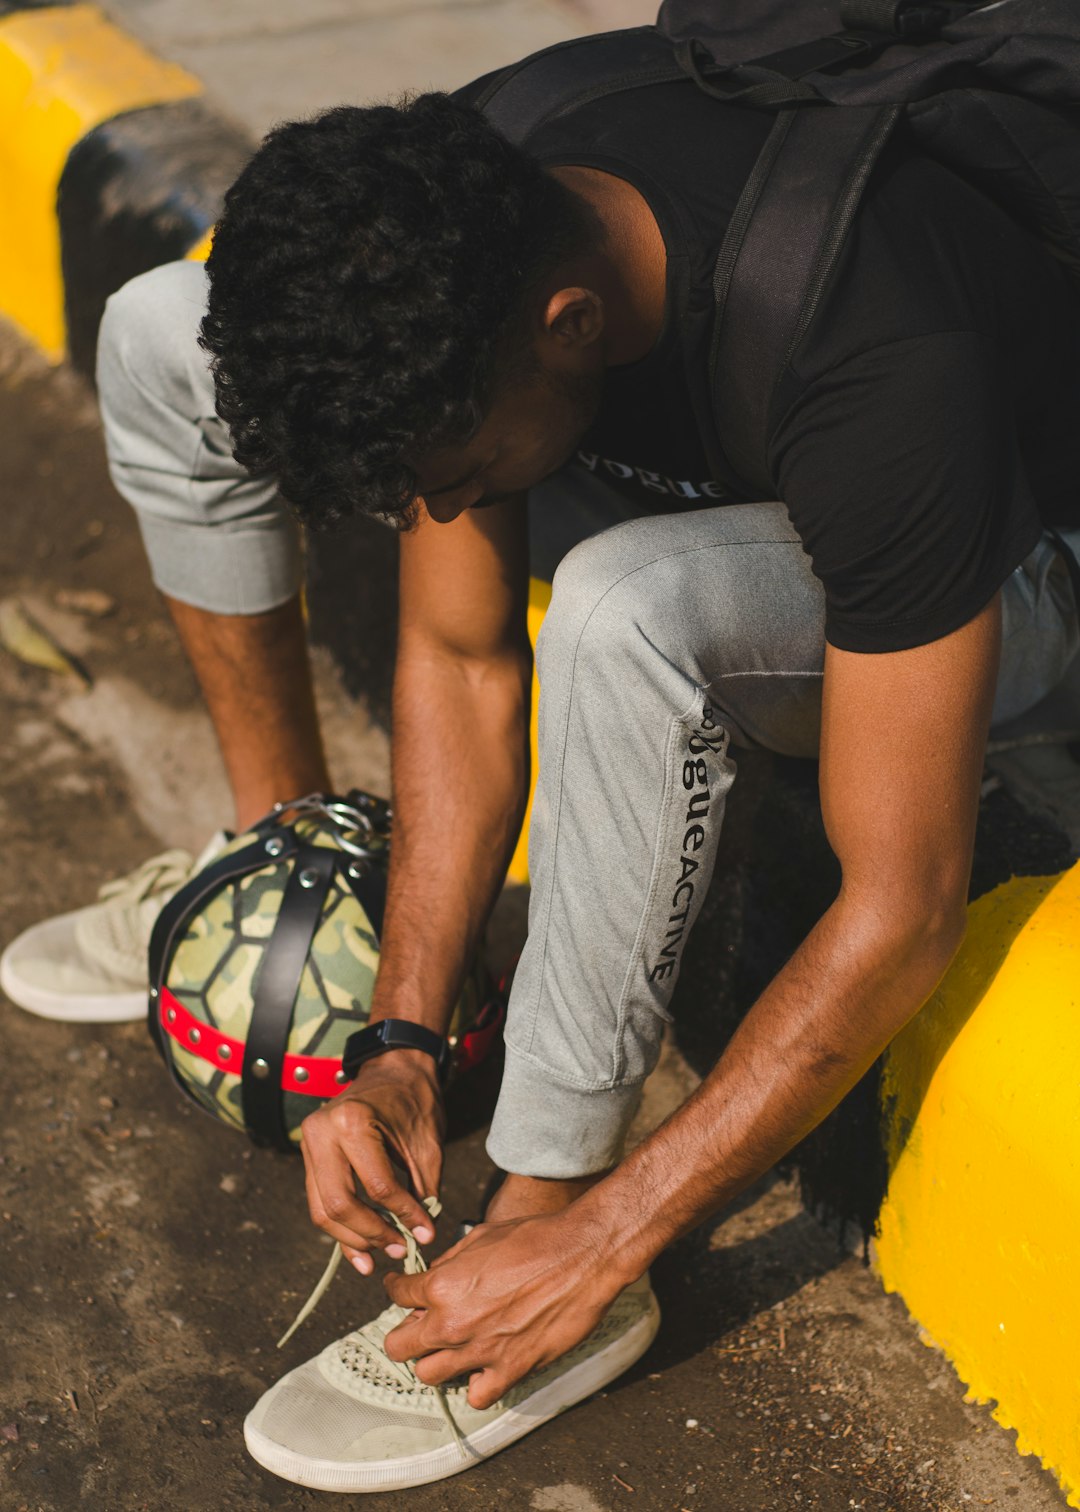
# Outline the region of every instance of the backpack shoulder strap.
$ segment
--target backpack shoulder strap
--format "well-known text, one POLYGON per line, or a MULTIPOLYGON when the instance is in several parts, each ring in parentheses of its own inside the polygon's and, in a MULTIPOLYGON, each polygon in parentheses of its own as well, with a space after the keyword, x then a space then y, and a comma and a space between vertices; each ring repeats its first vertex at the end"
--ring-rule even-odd
POLYGON ((720 250, 714 273, 716 312, 709 369, 714 419, 729 466, 759 498, 770 488, 767 461, 769 411, 779 382, 811 325, 838 261, 871 171, 901 112, 901 106, 837 107, 808 105, 780 112, 739 199, 720 250))
MULTIPOLYGON (((722 448, 708 444, 714 471, 733 482, 741 481, 748 496, 764 497, 770 487, 765 456, 769 410, 777 382, 811 322, 841 250, 869 173, 899 114, 900 106, 839 109, 815 103, 781 111, 741 197, 719 253, 714 280, 716 311, 709 367, 712 424, 701 431, 710 444, 718 430, 722 448)), ((598 34, 554 45, 489 78, 472 101, 505 136, 518 143, 543 125, 594 100, 649 85, 691 80, 706 88, 699 66, 687 67, 693 50, 678 48, 652 26, 598 34)), ((771 69, 760 69, 769 90, 777 80, 790 99, 808 94, 771 69)), ((736 99, 758 77, 731 81, 736 99)))
POLYGON ((560 43, 535 54, 493 76, 473 102, 503 134, 516 143, 541 126, 589 102, 613 94, 645 86, 682 80, 687 78, 675 57, 672 42, 650 26, 608 32, 560 43))

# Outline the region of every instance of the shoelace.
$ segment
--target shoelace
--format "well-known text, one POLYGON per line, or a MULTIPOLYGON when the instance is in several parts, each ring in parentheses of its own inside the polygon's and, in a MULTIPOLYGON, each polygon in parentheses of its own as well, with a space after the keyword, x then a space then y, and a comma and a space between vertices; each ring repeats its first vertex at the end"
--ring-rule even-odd
MULTIPOLYGON (((454 1418, 443 1387, 438 1385, 427 1387, 419 1380, 410 1363, 392 1361, 383 1348, 383 1337, 370 1333, 368 1325, 357 1330, 368 1346, 376 1350, 385 1364, 407 1386, 431 1390, 459 1448, 465 1456, 477 1460, 485 1458, 469 1444, 454 1418)), ((328 1289, 339 1267, 342 1256, 341 1246, 336 1244, 323 1274, 287 1331, 278 1342, 277 1347, 282 1348, 314 1310, 328 1289)), ((378 1209, 382 1217, 399 1231, 406 1250, 403 1266, 406 1275, 426 1273, 428 1267, 414 1236, 395 1215, 386 1210, 378 1209)), ((435 1196, 423 1199, 423 1205, 433 1219, 439 1217, 442 1205, 435 1196)), ((395 1325, 410 1315, 406 1310, 395 1306, 386 1310, 397 1314, 395 1325)))
POLYGON ((173 890, 186 881, 191 872, 193 861, 190 854, 180 849, 173 849, 150 858, 129 874, 103 885, 98 892, 99 901, 139 903, 167 890, 173 890))

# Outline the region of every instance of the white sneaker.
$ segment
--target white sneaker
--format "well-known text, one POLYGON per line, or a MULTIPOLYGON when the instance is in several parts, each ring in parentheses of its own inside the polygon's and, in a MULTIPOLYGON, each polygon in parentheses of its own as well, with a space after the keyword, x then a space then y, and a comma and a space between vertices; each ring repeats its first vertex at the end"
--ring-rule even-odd
POLYGON ((439 1480, 470 1468, 603 1387, 627 1370, 647 1349, 659 1327, 659 1310, 646 1275, 623 1291, 596 1329, 564 1357, 526 1377, 495 1405, 481 1412, 469 1407, 465 1383, 437 1389, 419 1384, 408 1365, 392 1362, 382 1349, 384 1336, 408 1314, 392 1306, 366 1326, 340 1340, 278 1381, 255 1405, 245 1423, 245 1443, 259 1464, 285 1479, 310 1488, 349 1493, 399 1490, 439 1480))
POLYGON ((152 858, 127 876, 102 886, 96 903, 36 924, 19 935, 0 956, 0 988, 15 1004, 40 1016, 59 1020, 102 1023, 136 1020, 147 1015, 147 963, 149 940, 156 919, 165 903, 224 846, 228 837, 219 831, 196 860, 185 850, 171 850, 152 858))

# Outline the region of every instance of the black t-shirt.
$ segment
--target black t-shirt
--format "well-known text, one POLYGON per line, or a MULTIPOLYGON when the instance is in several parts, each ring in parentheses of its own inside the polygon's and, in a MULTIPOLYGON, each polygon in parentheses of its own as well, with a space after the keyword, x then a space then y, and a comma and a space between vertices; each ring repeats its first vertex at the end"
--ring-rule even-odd
MULTIPOLYGON (((1080 524, 1080 299, 1053 258, 982 194, 899 140, 888 149, 872 177, 828 295, 776 398, 770 420, 770 475, 826 591, 826 638, 841 650, 900 650, 931 641, 961 626, 983 607, 1036 542, 1043 524, 1080 524)), ((537 131, 525 144, 545 165, 574 164, 598 168, 627 180, 645 197, 657 220, 669 255, 665 327, 651 354, 633 365, 609 370, 602 407, 573 465, 596 472, 647 511, 664 512, 732 501, 712 477, 694 415, 688 382, 707 383, 714 263, 732 211, 773 120, 769 114, 719 102, 682 82, 639 89, 589 103, 537 131)))

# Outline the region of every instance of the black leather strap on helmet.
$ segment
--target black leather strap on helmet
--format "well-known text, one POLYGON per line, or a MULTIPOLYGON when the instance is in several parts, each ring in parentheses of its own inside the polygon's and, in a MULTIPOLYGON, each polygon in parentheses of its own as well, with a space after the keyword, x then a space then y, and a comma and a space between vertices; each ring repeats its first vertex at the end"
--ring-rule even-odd
POLYGON ((256 1143, 287 1150, 291 1148, 283 1112, 282 1070, 296 997, 340 853, 328 847, 304 844, 299 846, 273 931, 254 982, 252 1011, 242 1070, 242 1106, 247 1130, 256 1143))
POLYGON ((345 882, 364 911, 371 925, 376 944, 381 942, 386 901, 386 873, 384 868, 351 859, 343 855, 339 860, 339 867, 345 882))
POLYGON ((205 898, 215 893, 227 882, 259 870, 271 861, 286 861, 296 852, 298 842, 291 830, 283 829, 269 839, 261 838, 239 850, 220 857, 196 875, 165 904, 154 925, 149 948, 149 974, 150 984, 148 1022, 150 1033, 175 1082, 190 1097, 194 1096, 183 1079, 178 1075, 160 1022, 159 998, 176 949, 191 918, 205 898))

